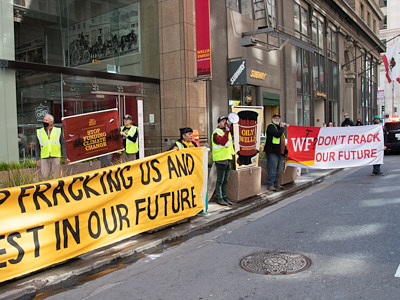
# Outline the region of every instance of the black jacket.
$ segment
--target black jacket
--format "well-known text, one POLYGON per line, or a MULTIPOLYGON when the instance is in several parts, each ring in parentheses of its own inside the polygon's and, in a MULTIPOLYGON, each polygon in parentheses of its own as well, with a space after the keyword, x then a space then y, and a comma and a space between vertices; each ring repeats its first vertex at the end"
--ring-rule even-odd
POLYGON ((270 154, 268 153, 281 154, 281 145, 279 144, 273 144, 272 141, 272 137, 275 137, 280 138, 284 132, 284 127, 281 127, 272 123, 270 123, 267 128, 266 133, 266 141, 264 149, 265 153, 270 154))

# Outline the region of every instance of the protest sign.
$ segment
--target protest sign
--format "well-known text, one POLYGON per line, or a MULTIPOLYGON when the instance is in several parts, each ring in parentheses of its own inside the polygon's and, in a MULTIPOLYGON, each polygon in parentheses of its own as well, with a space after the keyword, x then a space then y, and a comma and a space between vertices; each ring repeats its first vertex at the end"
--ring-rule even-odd
POLYGON ((63 130, 67 156, 71 162, 77 162, 112 153, 121 151, 124 149, 120 132, 120 127, 117 109, 109 109, 111 110, 106 110, 71 116, 72 117, 64 117, 62 120, 63 130))
POLYGON ((206 200, 207 188, 207 148, 195 148, 175 150, 114 166, 63 178, 0 190, 0 283, 66 260, 143 232, 193 216, 202 211, 206 200))
POLYGON ((288 139, 287 143, 289 155, 286 162, 286 166, 293 166, 306 168, 323 169, 351 167, 378 164, 383 164, 384 146, 384 139, 382 125, 370 125, 368 126, 340 127, 313 127, 289 126, 287 130, 288 139))

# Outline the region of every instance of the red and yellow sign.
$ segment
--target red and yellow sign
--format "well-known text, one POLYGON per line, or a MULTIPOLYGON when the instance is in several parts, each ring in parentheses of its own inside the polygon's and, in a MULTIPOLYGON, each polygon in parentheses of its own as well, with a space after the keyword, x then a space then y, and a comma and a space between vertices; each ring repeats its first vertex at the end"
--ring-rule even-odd
POLYGON ((107 110, 67 117, 63 118, 62 122, 67 156, 71 162, 76 162, 120 151, 124 149, 120 132, 118 113, 117 109, 110 109, 112 110, 107 110))
POLYGON ((196 20, 196 40, 197 62, 197 78, 206 78, 211 76, 211 51, 210 28, 210 15, 209 0, 195 0, 196 20))
POLYGON ((202 211, 207 191, 207 148, 195 148, 174 150, 131 162, 59 179, 6 189, 0 190, 0 283, 69 259, 90 251, 143 232, 193 216, 202 211))
POLYGON ((291 166, 307 168, 322 169, 352 167, 379 164, 383 164, 384 146, 384 139, 382 125, 355 126, 349 127, 314 127, 292 126, 287 127, 287 137, 288 157, 286 162, 286 166, 291 166))

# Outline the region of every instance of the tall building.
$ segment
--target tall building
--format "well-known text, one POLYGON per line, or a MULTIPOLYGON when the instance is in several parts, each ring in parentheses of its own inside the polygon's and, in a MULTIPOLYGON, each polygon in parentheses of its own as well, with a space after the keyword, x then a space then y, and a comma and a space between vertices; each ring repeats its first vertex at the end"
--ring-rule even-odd
MULTIPOLYGON (((386 41, 386 49, 390 49, 396 40, 400 43, 400 2, 395 0, 380 0, 379 3, 384 16, 380 29, 380 37, 382 41, 386 41)), ((383 62, 379 68, 380 77, 379 82, 379 89, 385 97, 381 97, 379 105, 380 109, 379 113, 384 116, 399 116, 400 112, 400 85, 397 81, 387 82, 385 68, 383 62)))
POLYGON ((35 129, 40 127, 44 113, 54 114, 56 124, 60 125, 62 117, 117 107, 122 121, 123 114, 130 113, 143 131, 143 154, 148 155, 164 151, 179 135, 179 128, 188 126, 199 130, 200 141, 210 143, 210 137, 220 115, 228 115, 232 104, 264 106, 265 128, 274 112, 279 112, 288 124, 318 126, 330 121, 339 126, 345 112, 368 123, 376 112, 377 66, 384 48, 377 35, 378 25, 384 17, 375 1, 327 0, 129 0, 62 0, 54 1, 32 0, 3 1, 0 10, 2 43, 0 47, 0 136, 6 146, 0 149, 0 161, 13 161, 26 158, 30 151, 29 144, 35 139, 35 129), (199 58, 197 32, 205 17, 209 21, 211 68, 210 76, 198 76, 199 58), (198 9, 196 5, 205 3, 211 6, 197 23, 198 9))

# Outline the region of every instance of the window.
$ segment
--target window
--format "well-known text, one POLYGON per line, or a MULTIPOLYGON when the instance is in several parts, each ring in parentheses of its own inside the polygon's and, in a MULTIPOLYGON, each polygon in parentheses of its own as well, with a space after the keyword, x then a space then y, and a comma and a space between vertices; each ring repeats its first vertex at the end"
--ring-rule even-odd
POLYGON ((248 18, 255 20, 265 20, 265 25, 267 26, 276 27, 276 0, 261 1, 257 0, 226 0, 226 7, 227 7, 240 13, 248 18))
POLYGON ((361 19, 365 20, 364 19, 364 5, 362 4, 360 4, 360 15, 361 19))

